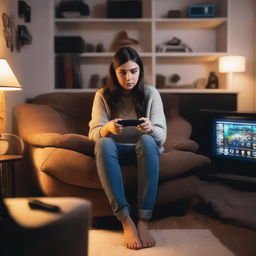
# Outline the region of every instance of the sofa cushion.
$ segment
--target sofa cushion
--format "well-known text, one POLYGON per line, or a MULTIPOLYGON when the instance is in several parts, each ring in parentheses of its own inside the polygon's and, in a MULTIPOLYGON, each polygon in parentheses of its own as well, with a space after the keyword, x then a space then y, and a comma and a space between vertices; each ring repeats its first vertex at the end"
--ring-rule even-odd
MULTIPOLYGON (((37 168, 42 171, 67 184, 94 189, 102 189, 100 181, 98 177, 96 166, 95 159, 89 156, 79 153, 75 151, 61 148, 47 147, 45 148, 39 148, 35 150, 35 156, 37 168)), ((183 174, 192 169, 206 164, 210 161, 207 157, 190 152, 173 150, 171 151, 160 155, 160 171, 159 176, 160 182, 172 179, 172 178, 183 174)), ((122 167, 123 178, 126 189, 131 189, 136 188, 136 183, 133 182, 136 180, 136 167, 131 165, 122 167)))
POLYGON ((30 143, 30 137, 38 133, 62 133, 60 134, 70 133, 74 132, 73 125, 69 121, 64 113, 59 112, 53 108, 49 106, 45 105, 27 104, 21 104, 15 108, 15 114, 17 122, 19 133, 23 140, 30 143))
POLYGON ((165 180, 169 178, 181 175, 195 168, 199 168, 204 165, 206 164, 210 164, 210 160, 208 157, 198 154, 191 152, 175 150, 171 150, 168 152, 166 152, 160 155, 159 161, 160 169, 159 177, 161 181, 161 179, 165 179, 165 180))

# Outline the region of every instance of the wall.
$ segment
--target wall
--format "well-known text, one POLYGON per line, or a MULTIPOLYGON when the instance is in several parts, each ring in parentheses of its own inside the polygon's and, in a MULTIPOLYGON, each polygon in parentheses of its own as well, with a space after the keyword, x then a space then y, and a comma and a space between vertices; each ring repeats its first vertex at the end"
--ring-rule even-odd
MULTIPOLYGON (((53 72, 54 68, 52 55, 53 49, 52 37, 53 31, 53 17, 50 6, 51 1, 47 0, 26 0, 32 9, 31 23, 25 23, 33 37, 33 41, 31 45, 24 46, 19 53, 16 51, 12 52, 6 47, 2 31, 2 24, 0 20, 0 57, 7 59, 21 84, 22 84, 23 90, 19 92, 6 92, 6 98, 8 122, 8 131, 12 130, 12 124, 11 120, 13 107, 18 104, 24 102, 27 97, 32 97, 39 94, 51 91, 53 87, 54 79, 53 72)), ((229 36, 229 44, 230 54, 239 55, 244 55, 247 60, 247 68, 245 73, 240 73, 234 74, 234 88, 240 91, 239 98, 239 104, 238 106, 240 110, 256 110, 254 103, 256 101, 255 78, 254 72, 255 66, 254 42, 256 37, 254 27, 255 17, 254 0, 230 0, 230 4, 229 13, 230 17, 229 36)), ((21 24, 25 24, 23 20, 18 17, 17 12, 17 0, 0 0, 0 15, 5 12, 9 15, 14 15, 16 25, 21 24)))
POLYGON ((255 67, 254 48, 255 42, 254 29, 255 19, 254 17, 256 13, 254 7, 254 0, 230 0, 229 17, 230 17, 229 36, 229 49, 231 55, 241 55, 246 57, 246 72, 242 73, 234 73, 233 88, 240 91, 238 101, 238 109, 246 111, 247 110, 256 110, 254 105, 255 97, 254 71, 255 67))
POLYGON ((12 131, 12 115, 13 107, 18 104, 24 102, 27 97, 32 97, 41 93, 48 92, 52 86, 53 82, 53 65, 51 59, 52 45, 51 40, 54 40, 50 36, 50 30, 52 23, 52 16, 49 9, 50 1, 40 0, 25 0, 30 5, 32 10, 31 21, 30 23, 25 23, 24 20, 18 17, 18 0, 0 0, 0 13, 1 17, 0 24, 0 58, 6 58, 22 86, 23 90, 14 92, 5 92, 7 111, 7 131, 12 131), (13 15, 15 18, 15 25, 26 25, 33 38, 32 44, 23 46, 18 53, 16 49, 12 52, 7 47, 3 36, 2 17, 3 12, 9 15, 13 15))

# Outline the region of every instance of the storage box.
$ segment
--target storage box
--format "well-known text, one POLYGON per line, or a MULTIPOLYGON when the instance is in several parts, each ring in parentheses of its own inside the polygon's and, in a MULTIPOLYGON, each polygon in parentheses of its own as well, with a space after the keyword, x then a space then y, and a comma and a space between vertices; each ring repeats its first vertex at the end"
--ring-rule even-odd
POLYGON ((107 17, 110 18, 142 18, 142 1, 140 0, 108 0, 107 3, 107 17))
POLYGON ((85 51, 85 43, 82 37, 78 36, 55 36, 55 53, 81 53, 85 51))

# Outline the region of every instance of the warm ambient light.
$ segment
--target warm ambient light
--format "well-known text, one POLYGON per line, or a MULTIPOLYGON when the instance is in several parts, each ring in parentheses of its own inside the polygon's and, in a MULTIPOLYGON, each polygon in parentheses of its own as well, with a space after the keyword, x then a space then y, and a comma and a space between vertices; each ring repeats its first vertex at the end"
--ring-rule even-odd
POLYGON ((244 72, 245 70, 245 57, 243 56, 224 56, 219 58, 219 72, 223 73, 236 72, 244 72))
POLYGON ((231 89, 233 84, 233 73, 236 72, 244 72, 245 70, 245 57, 243 56, 224 56, 219 58, 219 72, 222 73, 228 73, 228 89, 231 89))
MULTIPOLYGON (((22 90, 21 86, 16 77, 12 71, 8 63, 5 59, 0 59, 0 138, 2 132, 5 132, 6 128, 6 117, 5 104, 5 100, 3 91, 9 91, 22 90)), ((3 147, 3 143, 2 145, 1 146, 3 147)))
POLYGON ((12 71, 9 65, 5 59, 0 59, 0 90, 20 90, 22 89, 20 84, 12 71))

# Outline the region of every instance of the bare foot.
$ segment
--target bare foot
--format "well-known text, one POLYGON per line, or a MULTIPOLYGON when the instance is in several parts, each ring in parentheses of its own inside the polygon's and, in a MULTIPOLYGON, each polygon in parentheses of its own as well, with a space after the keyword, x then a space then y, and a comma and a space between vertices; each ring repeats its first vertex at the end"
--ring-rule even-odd
POLYGON ((121 221, 123 227, 124 233, 124 238, 127 248, 137 250, 142 248, 142 244, 139 237, 137 229, 133 221, 129 215, 128 217, 122 220, 121 221))
POLYGON ((146 248, 155 246, 156 242, 152 236, 151 235, 148 228, 148 222, 149 221, 140 219, 137 224, 137 228, 139 235, 140 239, 142 243, 143 248, 146 248))

